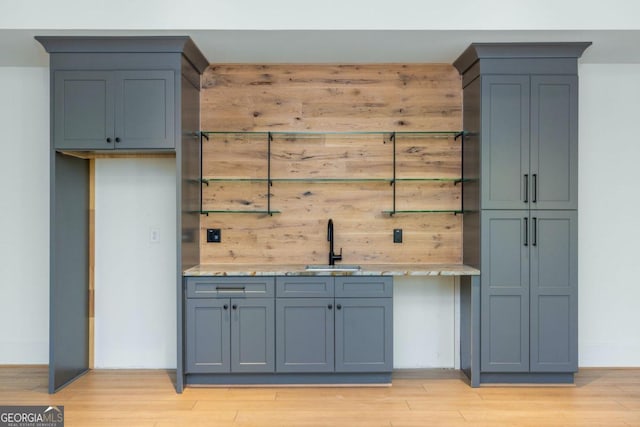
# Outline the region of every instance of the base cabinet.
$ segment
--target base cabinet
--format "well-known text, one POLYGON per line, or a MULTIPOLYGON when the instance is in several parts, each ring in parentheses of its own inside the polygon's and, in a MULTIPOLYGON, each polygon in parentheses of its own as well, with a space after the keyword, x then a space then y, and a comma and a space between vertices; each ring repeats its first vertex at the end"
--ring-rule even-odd
POLYGON ((393 364, 392 277, 352 277, 284 276, 263 278, 221 277, 189 277, 185 279, 185 319, 184 326, 186 383, 202 384, 305 383, 372 383, 389 382, 393 364))
POLYGON ((275 358, 274 341, 275 340, 273 286, 271 282, 271 297, 268 292, 269 283, 245 283, 235 281, 226 286, 222 281, 207 288, 207 283, 193 282, 187 284, 188 288, 185 311, 186 315, 185 330, 186 344, 185 373, 275 372, 275 358), (259 297, 253 297, 246 292, 247 288, 259 288, 266 285, 267 291, 264 295, 258 292, 259 297), (205 295, 209 291, 218 297, 212 298, 205 298, 195 295, 205 295), (239 294, 233 298, 224 297, 229 293, 239 294))
POLYGON ((359 372, 391 372, 393 367, 392 310, 392 277, 355 277, 317 278, 278 278, 276 286, 276 352, 277 356, 276 371, 281 372, 340 372, 344 373, 359 372), (295 296, 311 295, 315 297, 299 298, 295 296))

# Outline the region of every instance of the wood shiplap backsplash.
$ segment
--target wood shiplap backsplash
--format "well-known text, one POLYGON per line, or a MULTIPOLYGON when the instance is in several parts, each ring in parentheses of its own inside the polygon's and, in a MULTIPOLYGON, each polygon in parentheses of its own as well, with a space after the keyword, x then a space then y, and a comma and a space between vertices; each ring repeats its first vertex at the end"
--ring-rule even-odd
MULTIPOLYGON (((443 64, 301 65, 235 65, 213 65, 204 73, 201 97, 201 123, 204 131, 342 132, 349 131, 461 131, 461 84, 459 74, 452 66, 443 64)), ((326 238, 328 218, 335 220, 335 249, 343 248, 343 263, 457 263, 461 261, 461 243, 462 217, 448 213, 387 215, 381 211, 393 208, 392 188, 388 182, 276 182, 270 188, 271 208, 282 212, 272 216, 261 214, 211 214, 201 218, 201 263, 245 263, 249 264, 290 263, 326 263, 328 248, 326 238), (206 243, 205 228, 222 228, 222 243, 206 243), (403 244, 393 244, 393 228, 403 228, 403 244)), ((331 135, 306 138, 277 136, 271 144, 271 177, 275 179, 312 178, 337 179, 391 179, 393 172, 393 146, 384 135, 360 135, 348 137, 331 135)), ((265 135, 214 135, 203 147, 203 177, 208 178, 267 178, 267 144, 265 135)), ((460 176, 460 142, 449 138, 407 138, 396 139, 396 173, 399 178, 455 178, 460 176)), ((203 209, 266 210, 267 182, 227 181, 213 182, 203 188, 203 209)), ((396 209, 460 209, 460 186, 449 182, 401 181, 396 184, 396 209)))

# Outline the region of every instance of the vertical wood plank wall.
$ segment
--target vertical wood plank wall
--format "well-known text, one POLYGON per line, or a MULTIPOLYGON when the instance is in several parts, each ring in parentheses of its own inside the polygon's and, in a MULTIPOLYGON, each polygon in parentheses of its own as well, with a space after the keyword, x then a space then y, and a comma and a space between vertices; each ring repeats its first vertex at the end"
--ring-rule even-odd
MULTIPOLYGON (((271 178, 284 180, 313 178, 336 179, 378 179, 382 181, 336 182, 276 181, 271 188, 271 208, 282 212, 274 215, 217 213, 201 217, 201 263, 277 264, 288 263, 326 263, 328 250, 326 236, 328 218, 334 220, 336 252, 343 247, 343 263, 461 263, 462 216, 449 213, 398 214, 392 217, 382 212, 393 207, 393 191, 388 181, 393 175, 393 147, 387 134, 311 137, 276 136, 271 145, 271 178), (222 243, 206 243, 205 228, 221 228, 222 243), (394 228, 403 228, 403 244, 394 244, 392 237, 394 228)), ((201 96, 201 123, 204 131, 345 132, 460 131, 462 124, 461 76, 449 64, 283 65, 211 65, 204 75, 201 96)), ((203 147, 203 177, 208 178, 267 178, 267 142, 264 134, 244 135, 214 135, 203 147)), ((398 137, 396 144, 396 173, 399 178, 456 178, 460 176, 461 158, 460 142, 449 138, 412 137, 398 137)), ((267 183, 227 180, 204 185, 203 210, 266 210, 267 183)), ((450 181, 403 181, 397 183, 396 209, 460 209, 460 186, 450 181)))

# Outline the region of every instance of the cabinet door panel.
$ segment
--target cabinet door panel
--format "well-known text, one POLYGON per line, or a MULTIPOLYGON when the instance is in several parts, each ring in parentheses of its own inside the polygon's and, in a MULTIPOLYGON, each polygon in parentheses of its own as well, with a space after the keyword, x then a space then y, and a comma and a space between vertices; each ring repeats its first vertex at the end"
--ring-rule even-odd
POLYGON ((67 149, 88 150, 97 149, 102 150, 114 148, 114 122, 113 73, 98 71, 56 71, 54 81, 54 145, 56 149, 67 149), (111 138, 111 142, 107 142, 107 138, 111 138))
POLYGON ((205 373, 230 372, 230 312, 228 299, 187 299, 186 310, 186 373, 205 373))
POLYGON ((334 321, 333 298, 283 298, 276 300, 276 371, 281 372, 332 372, 334 368, 334 321))
POLYGON ((531 370, 536 372, 577 371, 577 215, 576 211, 531 211, 532 219, 532 230, 535 234, 535 245, 531 249, 531 370))
POLYGON ((275 332, 274 299, 231 299, 231 314, 232 318, 231 325, 231 372, 273 372, 275 368, 275 332))
POLYGON ((528 211, 482 211, 482 225, 483 233, 482 240, 481 317, 481 367, 484 372, 523 372, 529 370, 529 252, 530 238, 527 219, 528 211))
POLYGON ((389 372, 393 369, 392 298, 341 298, 336 300, 335 325, 335 364, 336 372, 389 372))
POLYGON ((119 139, 115 148, 126 149, 174 148, 174 71, 122 71, 117 73, 116 86, 116 125, 115 134, 119 139))
POLYGON ((481 99, 482 109, 481 131, 482 155, 482 209, 523 209, 528 207, 528 184, 531 177, 525 178, 529 173, 529 76, 505 76, 498 75, 482 77, 481 99))
POLYGON ((532 208, 541 209, 577 209, 578 125, 578 89, 576 76, 531 76, 531 162, 532 186, 532 208))

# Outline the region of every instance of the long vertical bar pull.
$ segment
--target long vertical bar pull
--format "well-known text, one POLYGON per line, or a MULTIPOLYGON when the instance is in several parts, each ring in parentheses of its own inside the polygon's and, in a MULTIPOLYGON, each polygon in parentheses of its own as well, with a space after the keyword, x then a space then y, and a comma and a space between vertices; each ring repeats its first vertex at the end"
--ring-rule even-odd
POLYGON ((528 246, 528 218, 526 217, 524 217, 524 245, 525 247, 528 246))

